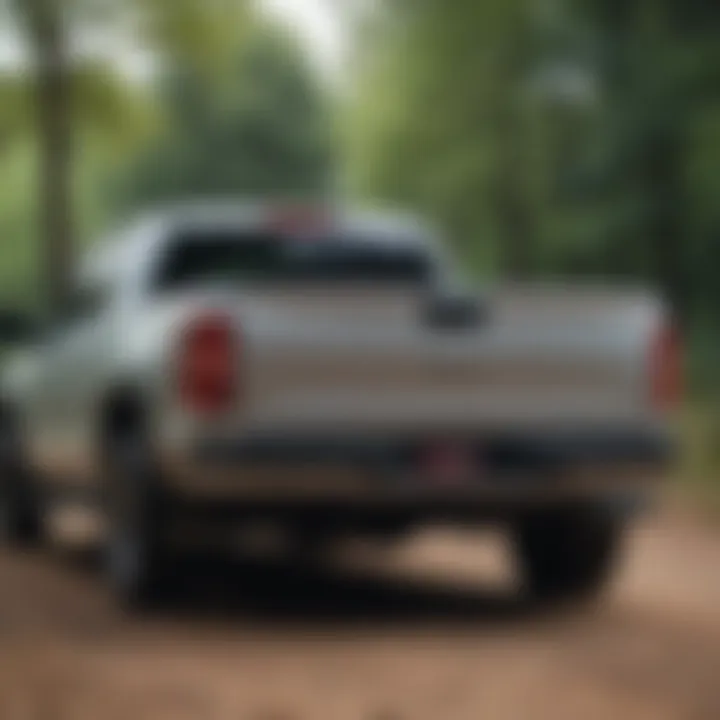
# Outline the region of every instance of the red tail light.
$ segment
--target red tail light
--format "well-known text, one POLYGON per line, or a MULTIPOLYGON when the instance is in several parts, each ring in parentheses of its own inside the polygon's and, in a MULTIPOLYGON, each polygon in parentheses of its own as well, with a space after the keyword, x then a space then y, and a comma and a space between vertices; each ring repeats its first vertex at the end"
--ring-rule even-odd
POLYGON ((649 368, 650 378, 650 396, 653 407, 659 410, 669 410, 678 406, 682 399, 684 389, 683 382, 682 343, 680 334, 676 326, 668 323, 662 326, 653 341, 650 352, 649 368))
POLYGON ((209 314, 195 319, 185 330, 181 339, 178 374, 178 388, 181 401, 189 410, 204 415, 216 415, 227 411, 237 399, 239 391, 239 381, 238 374, 240 349, 240 339, 230 318, 221 314, 209 314))

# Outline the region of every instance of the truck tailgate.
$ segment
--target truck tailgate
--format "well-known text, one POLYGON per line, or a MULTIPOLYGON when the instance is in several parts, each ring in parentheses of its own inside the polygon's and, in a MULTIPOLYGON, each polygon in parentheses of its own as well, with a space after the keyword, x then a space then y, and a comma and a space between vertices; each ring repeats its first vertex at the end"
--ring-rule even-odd
POLYGON ((351 288, 318 290, 245 296, 241 304, 244 340, 243 371, 247 393, 243 400, 242 421, 256 428, 291 427, 380 432, 447 427, 480 429, 523 425, 625 422, 647 419, 647 349, 658 322, 660 309, 651 297, 542 289, 496 291, 490 296, 488 319, 476 327, 444 332, 423 324, 418 298, 399 292, 359 292, 351 288))

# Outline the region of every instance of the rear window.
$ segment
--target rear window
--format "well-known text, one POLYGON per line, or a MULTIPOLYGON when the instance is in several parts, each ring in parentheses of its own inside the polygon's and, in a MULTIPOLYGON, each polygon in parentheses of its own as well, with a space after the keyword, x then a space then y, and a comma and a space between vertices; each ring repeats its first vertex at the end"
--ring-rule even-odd
POLYGON ((328 282, 425 285, 432 279, 432 265, 429 255, 420 248, 386 245, 371 238, 308 239, 286 238, 269 235, 252 235, 216 232, 184 235, 171 242, 160 263, 154 282, 156 290, 167 290, 201 285, 260 283, 321 283, 328 282))

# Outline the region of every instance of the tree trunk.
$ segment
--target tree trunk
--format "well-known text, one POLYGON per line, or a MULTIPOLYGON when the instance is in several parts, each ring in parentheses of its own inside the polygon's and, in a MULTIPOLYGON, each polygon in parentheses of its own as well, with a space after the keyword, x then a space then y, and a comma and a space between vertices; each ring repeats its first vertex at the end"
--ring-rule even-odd
POLYGON ((503 275, 510 280, 526 279, 532 269, 535 231, 533 214, 525 191, 525 179, 527 168, 524 162, 522 144, 523 140, 514 109, 507 99, 503 99, 498 114, 498 120, 496 128, 496 164, 493 194, 494 214, 500 240, 500 262, 503 275))
POLYGON ((677 132, 669 129, 657 129, 650 132, 646 148, 645 165, 646 179, 651 205, 651 214, 648 224, 648 234, 651 247, 655 276, 675 314, 682 320, 688 311, 690 301, 688 284, 686 280, 683 249, 683 201, 681 147, 677 132))
POLYGON ((71 212, 72 203, 71 176, 71 154, 72 132, 70 110, 69 65, 67 53, 67 40, 62 8, 63 0, 21 0, 27 18, 35 65, 36 79, 35 103, 40 157, 39 178, 39 204, 41 237, 42 289, 43 298, 53 309, 62 301, 66 291, 73 252, 71 212))

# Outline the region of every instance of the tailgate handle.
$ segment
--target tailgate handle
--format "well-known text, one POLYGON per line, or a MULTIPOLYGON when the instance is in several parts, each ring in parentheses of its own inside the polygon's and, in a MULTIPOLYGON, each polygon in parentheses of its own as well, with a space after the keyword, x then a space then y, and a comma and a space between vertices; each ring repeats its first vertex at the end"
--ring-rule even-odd
POLYGON ((436 330, 460 330, 478 327, 486 322, 489 314, 486 301, 476 297, 465 295, 448 295, 435 295, 427 300, 423 309, 423 319, 426 325, 436 330))

